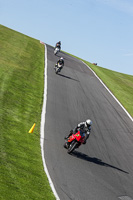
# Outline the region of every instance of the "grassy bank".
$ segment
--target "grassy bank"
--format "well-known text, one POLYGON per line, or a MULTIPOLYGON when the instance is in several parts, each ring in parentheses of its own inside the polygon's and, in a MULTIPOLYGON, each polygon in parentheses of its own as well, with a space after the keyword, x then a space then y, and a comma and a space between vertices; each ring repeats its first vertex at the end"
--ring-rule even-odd
MULTIPOLYGON (((40 146, 40 125, 44 85, 44 45, 40 44, 39 41, 24 35, 0 25, 0 43, 1 47, 0 60, 0 122, 1 126, 0 133, 0 200, 25 200, 51 200, 55 199, 50 187, 43 168, 40 146), (29 134, 28 132, 35 121, 36 125, 33 133, 29 134)), ((129 113, 133 116, 133 76, 131 76, 115 72, 91 64, 90 62, 83 61, 90 66, 125 107, 129 113)))
POLYGON ((115 96, 128 112, 133 118, 133 76, 117 72, 110 70, 94 65, 91 63, 73 55, 69 54, 70 55, 76 58, 81 60, 89 66, 97 75, 105 84, 115 96))
POLYGON ((133 76, 120 73, 110 70, 97 66, 94 65, 86 61, 84 61, 87 65, 91 67, 95 72, 111 91, 120 102, 125 108, 132 117, 133 117, 133 76))
POLYGON ((0 133, 0 200, 25 200, 37 199, 42 200, 51 200, 55 199, 52 192, 45 174, 41 157, 40 142, 40 124, 42 105, 43 98, 44 78, 43 76, 44 72, 44 45, 40 44, 38 40, 31 38, 0 25, 0 43, 1 45, 0 62, 0 122, 1 126, 0 133), (36 125, 33 133, 29 134, 28 132, 35 121, 36 125))

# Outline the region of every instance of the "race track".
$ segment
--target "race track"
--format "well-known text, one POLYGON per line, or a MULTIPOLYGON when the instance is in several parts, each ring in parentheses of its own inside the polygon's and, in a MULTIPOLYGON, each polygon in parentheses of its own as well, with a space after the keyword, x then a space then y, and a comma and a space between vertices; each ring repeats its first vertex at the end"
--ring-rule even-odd
POLYGON ((62 52, 61 52, 56 56, 53 54, 54 48, 47 45, 47 104, 46 108, 44 149, 47 168, 60 200, 133 200, 133 123, 120 106, 88 68, 80 61, 62 52), (78 123, 87 119, 90 118, 93 122, 91 134, 86 145, 83 145, 71 155, 67 154, 67 150, 63 148, 64 138, 78 123), (59 75, 56 75, 53 68, 57 60, 60 56, 64 56, 65 66, 59 75))

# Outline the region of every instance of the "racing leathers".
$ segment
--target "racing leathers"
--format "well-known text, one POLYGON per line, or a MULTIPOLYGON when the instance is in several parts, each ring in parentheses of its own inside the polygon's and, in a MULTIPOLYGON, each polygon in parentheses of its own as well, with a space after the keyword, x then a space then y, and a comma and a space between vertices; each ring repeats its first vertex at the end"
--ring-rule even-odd
POLYGON ((85 139, 83 144, 86 144, 86 142, 89 137, 91 130, 91 126, 87 126, 86 123, 87 122, 82 122, 78 124, 74 129, 70 131, 69 135, 66 137, 65 138, 65 139, 68 138, 73 134, 76 134, 79 130, 81 135, 81 136, 85 134, 85 139))
POLYGON ((61 47, 61 42, 60 41, 56 43, 55 48, 59 48, 60 51, 61 47))
POLYGON ((62 59, 60 58, 55 65, 56 68, 58 65, 58 64, 61 65, 61 70, 63 68, 64 64, 64 59, 62 59))

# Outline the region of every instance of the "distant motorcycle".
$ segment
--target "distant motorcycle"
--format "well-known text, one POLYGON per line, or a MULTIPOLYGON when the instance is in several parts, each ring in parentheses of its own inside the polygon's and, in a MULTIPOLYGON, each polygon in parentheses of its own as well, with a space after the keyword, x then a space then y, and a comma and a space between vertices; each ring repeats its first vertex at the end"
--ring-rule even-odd
POLYGON ((68 139, 64 139, 66 140, 64 144, 64 148, 68 149, 67 150, 67 153, 70 154, 77 148, 82 144, 84 143, 85 139, 85 133, 81 135, 80 131, 79 130, 76 134, 72 134, 68 139))
POLYGON ((54 51, 54 55, 56 55, 60 50, 57 46, 54 51))
POLYGON ((63 67, 63 65, 58 63, 57 65, 56 63, 54 70, 55 68, 55 73, 58 74, 61 70, 63 67))

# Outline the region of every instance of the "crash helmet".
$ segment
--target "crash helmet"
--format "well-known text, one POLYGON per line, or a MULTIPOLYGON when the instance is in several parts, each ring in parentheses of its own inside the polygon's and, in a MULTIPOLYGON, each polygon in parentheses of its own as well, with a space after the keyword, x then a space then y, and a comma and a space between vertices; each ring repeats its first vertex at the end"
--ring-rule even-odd
POLYGON ((62 58, 61 56, 60 60, 64 60, 63 56, 62 58))
POLYGON ((87 119, 86 122, 85 122, 87 127, 90 127, 92 125, 92 121, 89 119, 87 119))

